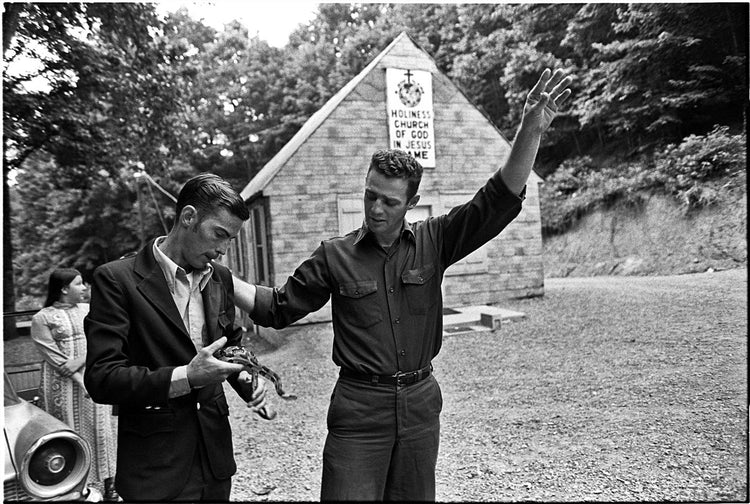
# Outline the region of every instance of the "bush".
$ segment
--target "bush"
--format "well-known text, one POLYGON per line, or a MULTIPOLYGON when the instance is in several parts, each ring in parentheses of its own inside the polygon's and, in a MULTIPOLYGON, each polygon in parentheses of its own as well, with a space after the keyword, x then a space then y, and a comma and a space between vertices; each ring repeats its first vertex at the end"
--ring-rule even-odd
POLYGON ((727 183, 718 188, 716 182, 724 180, 735 181, 739 181, 746 167, 746 134, 730 135, 728 127, 716 125, 713 130, 703 136, 691 135, 687 137, 678 145, 669 145, 661 152, 656 154, 654 161, 656 174, 664 181, 663 187, 666 192, 675 196, 690 210, 714 204, 720 200, 723 190, 728 188, 727 183))
POLYGON ((657 184, 653 176, 636 164, 618 164, 610 167, 597 165, 589 155, 564 161, 557 170, 546 179, 542 189, 542 226, 545 234, 554 234, 564 232, 581 216, 600 207, 607 208, 617 202, 638 206, 643 202, 642 191, 657 184))
POLYGON ((746 156, 745 134, 730 135, 727 126, 717 126, 704 136, 690 135, 678 145, 669 145, 655 154, 652 163, 645 159, 638 162, 618 163, 608 166, 597 163, 588 155, 564 161, 557 170, 546 178, 541 190, 543 234, 548 235, 564 232, 580 217, 597 208, 607 208, 618 202, 636 206, 642 203, 646 194, 661 191, 676 197, 687 211, 719 203, 727 191, 736 188, 744 188, 746 156))

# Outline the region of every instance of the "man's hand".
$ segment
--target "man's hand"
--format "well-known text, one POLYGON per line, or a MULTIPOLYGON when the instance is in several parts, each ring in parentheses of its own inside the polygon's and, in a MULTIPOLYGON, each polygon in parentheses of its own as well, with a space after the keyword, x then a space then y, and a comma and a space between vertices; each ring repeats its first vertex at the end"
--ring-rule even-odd
POLYGON ((568 86, 572 80, 570 76, 564 76, 564 71, 558 68, 553 74, 550 69, 545 69, 537 82, 529 93, 524 107, 522 123, 524 127, 532 128, 540 132, 545 131, 550 125, 563 101, 572 93, 568 86))
POLYGON ((210 345, 202 348, 190 362, 187 367, 187 377, 191 387, 199 387, 224 381, 229 376, 243 370, 243 366, 240 364, 225 362, 213 357, 213 353, 220 349, 226 344, 227 338, 221 337, 210 345))
POLYGON ((252 391, 252 375, 245 370, 243 370, 238 377, 238 382, 244 390, 248 391, 251 398, 247 403, 248 407, 252 408, 256 412, 266 406, 266 395, 267 391, 266 386, 265 379, 258 377, 256 388, 252 391))
POLYGON ((534 163, 543 133, 550 125, 556 114, 561 103, 572 93, 567 87, 572 78, 563 76, 564 72, 558 69, 552 74, 551 69, 545 69, 540 78, 529 93, 524 108, 522 120, 505 164, 501 169, 501 176, 508 189, 515 194, 519 194, 525 185, 534 163))

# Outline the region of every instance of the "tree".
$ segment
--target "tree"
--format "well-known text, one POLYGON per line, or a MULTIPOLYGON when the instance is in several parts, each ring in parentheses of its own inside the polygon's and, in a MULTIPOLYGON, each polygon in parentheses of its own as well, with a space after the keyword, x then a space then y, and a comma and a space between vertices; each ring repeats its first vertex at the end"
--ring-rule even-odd
MULTIPOLYGON (((3 80, 3 116, 4 124, 3 147, 3 230, 4 234, 3 247, 3 277, 4 281, 3 300, 4 313, 15 311, 14 280, 12 264, 13 255, 10 195, 8 180, 11 170, 17 169, 30 154, 44 144, 46 135, 42 128, 31 127, 35 118, 43 117, 43 111, 35 108, 33 100, 26 100, 21 97, 13 104, 13 100, 24 79, 10 79, 4 69, 3 80), (17 110, 15 121, 12 114, 7 111, 17 110)), ((28 39, 30 34, 53 30, 64 24, 64 20, 75 18, 80 12, 76 5, 62 5, 55 9, 44 6, 37 7, 14 3, 5 3, 3 19, 3 57, 7 67, 21 51, 15 49, 20 45, 14 42, 19 34, 21 39, 28 39)), ((43 58, 48 57, 47 74, 50 79, 59 80, 59 69, 55 60, 66 46, 63 40, 50 40, 48 46, 42 48, 30 47, 31 54, 43 58)), ((15 325, 13 319, 4 319, 4 334, 7 339, 15 336, 15 325)), ((60 94, 64 93, 65 85, 60 85, 60 94)))
POLYGON ((197 32, 195 28, 196 23, 183 12, 167 17, 165 32, 174 44, 183 39, 191 50, 180 57, 177 70, 184 90, 185 121, 179 126, 184 129, 182 153, 183 159, 198 171, 211 170, 233 182, 236 187, 242 187, 278 149, 268 148, 274 141, 268 130, 280 122, 279 105, 283 101, 284 59, 283 51, 269 46, 266 42, 248 36, 248 30, 237 22, 226 24, 223 32, 204 31, 200 38, 194 36, 188 41, 187 37, 197 32))
MULTIPOLYGON (((18 271, 36 273, 34 286, 42 285, 40 268, 52 268, 61 264, 78 267, 86 275, 97 265, 133 248, 140 239, 137 219, 119 220, 131 213, 120 206, 133 200, 133 173, 144 167, 157 176, 166 173, 179 144, 171 125, 180 111, 179 90, 175 89, 167 49, 158 34, 160 22, 149 4, 24 4, 18 13, 16 33, 5 49, 11 61, 31 51, 40 63, 39 70, 31 74, 5 73, 3 82, 5 138, 4 165, 6 178, 10 170, 16 170, 18 185, 16 195, 22 198, 23 207, 38 202, 47 202, 47 218, 52 225, 43 243, 30 243, 32 235, 22 232, 14 233, 20 252, 13 262, 18 271), (50 263, 40 265, 34 261, 35 248, 47 247, 50 263), (34 76, 43 78, 47 89, 33 90, 27 85, 34 76)), ((26 214, 12 221, 17 228, 27 222, 26 214)), ((13 295, 6 281, 5 296, 13 295)), ((6 276, 12 262, 5 261, 6 276)), ((24 293, 27 284, 18 287, 24 293)), ((158 224, 148 230, 150 235, 158 224)))
POLYGON ((574 96, 574 107, 583 127, 602 128, 605 138, 625 137, 631 147, 646 143, 673 141, 691 132, 703 132, 717 122, 741 123, 742 117, 736 104, 744 100, 744 93, 747 88, 746 64, 747 52, 747 4, 629 4, 617 8, 610 32, 601 33, 600 27, 581 23, 571 29, 569 40, 587 40, 595 50, 590 56, 579 92, 574 96))

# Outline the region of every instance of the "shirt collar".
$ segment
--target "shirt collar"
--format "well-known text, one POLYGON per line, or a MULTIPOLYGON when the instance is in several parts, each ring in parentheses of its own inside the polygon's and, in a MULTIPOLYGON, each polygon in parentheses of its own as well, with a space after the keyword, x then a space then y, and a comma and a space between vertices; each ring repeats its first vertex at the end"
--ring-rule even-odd
MULTIPOLYGON (((153 252, 155 259, 163 271, 164 275, 171 293, 175 294, 175 287, 176 277, 179 272, 187 276, 187 272, 168 257, 158 246, 167 236, 161 236, 154 241, 153 246, 153 252)), ((193 271, 192 273, 194 282, 197 278, 199 282, 199 290, 202 291, 208 283, 213 272, 213 267, 211 263, 208 263, 206 268, 200 271, 193 271)))
MULTIPOLYGON (((360 228, 354 241, 354 245, 358 244, 362 240, 369 234, 371 233, 365 221, 364 220, 360 228)), ((403 238, 404 235, 411 236, 413 239, 415 235, 410 223, 404 219, 401 234, 403 238)))

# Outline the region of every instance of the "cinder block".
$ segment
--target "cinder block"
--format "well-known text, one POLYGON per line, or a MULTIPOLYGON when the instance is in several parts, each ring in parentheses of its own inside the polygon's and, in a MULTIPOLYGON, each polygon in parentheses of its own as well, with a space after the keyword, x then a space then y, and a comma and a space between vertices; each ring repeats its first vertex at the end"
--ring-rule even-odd
POLYGON ((480 317, 480 324, 489 327, 493 331, 500 330, 501 326, 501 316, 498 314, 495 315, 491 314, 482 313, 480 317))

